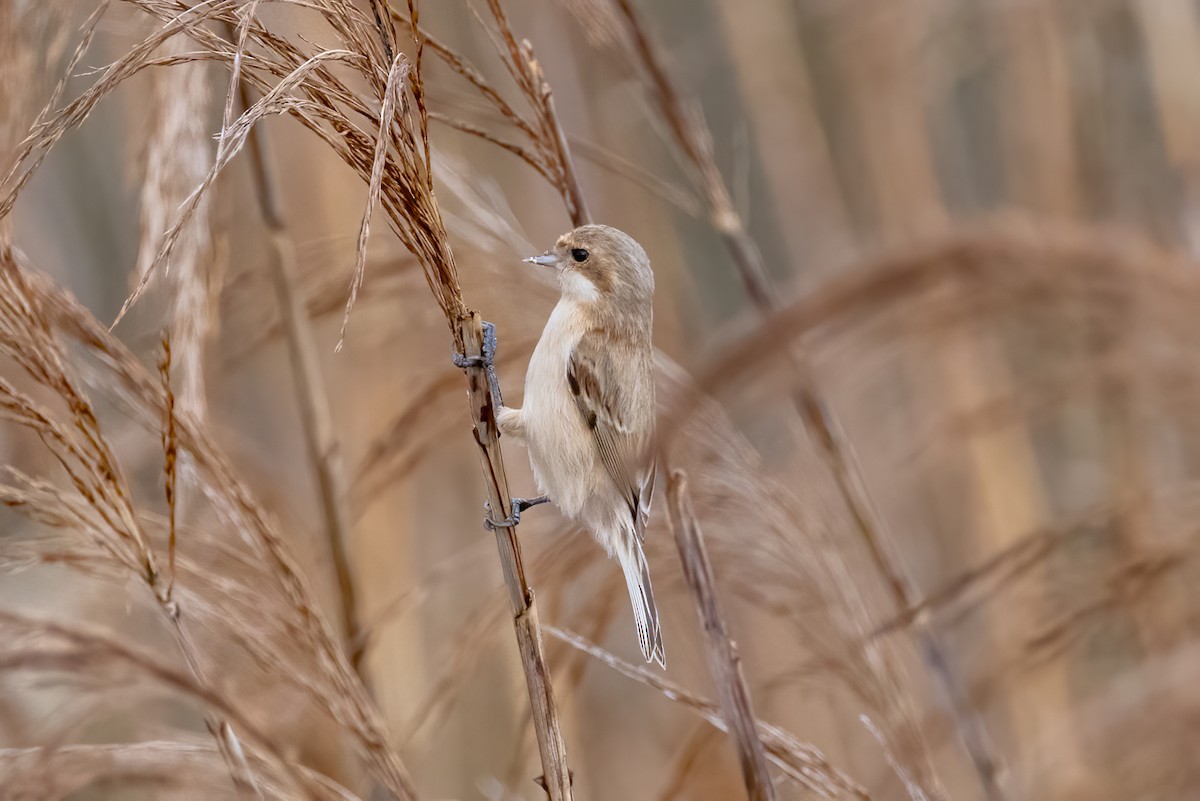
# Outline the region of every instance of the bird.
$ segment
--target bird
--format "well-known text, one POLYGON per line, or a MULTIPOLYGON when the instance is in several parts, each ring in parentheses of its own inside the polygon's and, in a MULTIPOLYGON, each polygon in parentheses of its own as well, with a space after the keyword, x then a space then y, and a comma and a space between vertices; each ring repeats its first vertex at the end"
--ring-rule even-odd
POLYGON ((665 667, 665 651, 644 546, 656 475, 655 398, 652 339, 654 276, 646 250, 628 234, 607 225, 587 224, 562 235, 551 250, 523 261, 556 269, 561 293, 528 364, 522 408, 500 407, 496 420, 501 433, 524 442, 541 498, 513 502, 516 513, 537 503, 552 502, 566 517, 582 525, 622 568, 633 610, 639 644, 645 660, 665 667))

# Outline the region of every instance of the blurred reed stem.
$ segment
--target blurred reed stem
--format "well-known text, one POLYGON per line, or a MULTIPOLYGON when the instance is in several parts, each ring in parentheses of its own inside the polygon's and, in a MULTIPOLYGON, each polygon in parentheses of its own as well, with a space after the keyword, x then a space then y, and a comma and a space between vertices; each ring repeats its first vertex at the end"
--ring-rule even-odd
MULTIPOLYGON (((316 478, 326 541, 330 552, 338 589, 339 613, 346 650, 350 663, 365 685, 369 687, 363 662, 365 640, 358 614, 356 589, 347 551, 350 518, 345 505, 346 485, 339 447, 334 432, 328 396, 322 375, 315 337, 299 288, 295 247, 277 189, 270 151, 258 126, 253 126, 247 135, 247 150, 255 192, 271 244, 270 274, 278 302, 281 326, 287 349, 305 444, 316 478)), ((239 80, 237 90, 242 106, 247 109, 253 104, 245 81, 239 80)))
POLYGON ((750 695, 742 669, 740 654, 729 634, 721 606, 715 590, 715 580, 701 531, 691 502, 686 475, 682 470, 672 470, 669 475, 667 490, 670 522, 688 586, 704 633, 710 673, 715 684, 728 730, 738 752, 745 787, 750 801, 774 801, 775 794, 762 743, 759 738, 750 695))

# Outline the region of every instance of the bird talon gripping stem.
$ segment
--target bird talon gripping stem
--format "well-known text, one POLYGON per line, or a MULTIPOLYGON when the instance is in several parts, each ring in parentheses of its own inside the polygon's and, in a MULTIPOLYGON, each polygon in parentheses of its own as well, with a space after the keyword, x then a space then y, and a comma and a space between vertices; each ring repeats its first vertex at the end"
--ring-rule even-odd
POLYGON ((496 337, 494 324, 483 320, 481 324, 483 333, 482 354, 478 356, 469 356, 456 351, 452 351, 451 358, 454 365, 463 369, 470 367, 494 368, 494 357, 496 349, 496 337))
POLYGON ((467 356, 454 350, 451 355, 452 363, 461 369, 465 369, 469 367, 475 367, 486 366, 484 358, 480 356, 467 356))
POLYGON ((472 367, 481 367, 485 369, 494 407, 498 410, 503 404, 498 378, 496 374, 494 360, 497 347, 497 341, 494 324, 483 320, 482 325, 483 334, 482 355, 472 357, 454 350, 451 355, 452 364, 461 369, 466 369, 472 367))
POLYGON ((484 523, 485 530, 493 531, 497 528, 511 528, 519 524, 522 512, 534 506, 549 502, 549 498, 544 495, 531 499, 517 498, 511 498, 512 515, 500 521, 493 521, 490 514, 490 503, 485 501, 484 506, 486 513, 484 523))
POLYGON ((490 503, 487 501, 484 502, 485 515, 483 525, 486 530, 494 532, 498 528, 512 528, 519 524, 522 508, 515 503, 512 506, 512 514, 508 517, 502 520, 497 521, 492 519, 491 514, 490 503))

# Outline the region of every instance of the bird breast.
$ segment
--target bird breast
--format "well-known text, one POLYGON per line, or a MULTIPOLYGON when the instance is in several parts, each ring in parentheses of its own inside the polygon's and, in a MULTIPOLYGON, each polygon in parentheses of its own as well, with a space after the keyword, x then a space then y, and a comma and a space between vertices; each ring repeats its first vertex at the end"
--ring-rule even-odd
POLYGON ((594 489, 593 485, 598 475, 597 457, 591 434, 584 423, 569 389, 566 377, 569 360, 587 325, 585 311, 574 301, 564 298, 555 307, 531 358, 527 372, 522 416, 531 465, 540 491, 548 495, 566 516, 576 519, 594 489))

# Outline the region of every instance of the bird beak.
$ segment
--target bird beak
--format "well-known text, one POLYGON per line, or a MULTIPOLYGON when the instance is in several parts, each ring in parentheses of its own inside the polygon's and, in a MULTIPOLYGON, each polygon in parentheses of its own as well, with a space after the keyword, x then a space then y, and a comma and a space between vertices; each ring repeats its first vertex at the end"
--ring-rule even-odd
POLYGON ((523 259, 524 262, 545 266, 555 266, 557 262, 557 257, 549 251, 539 256, 533 256, 523 259))

